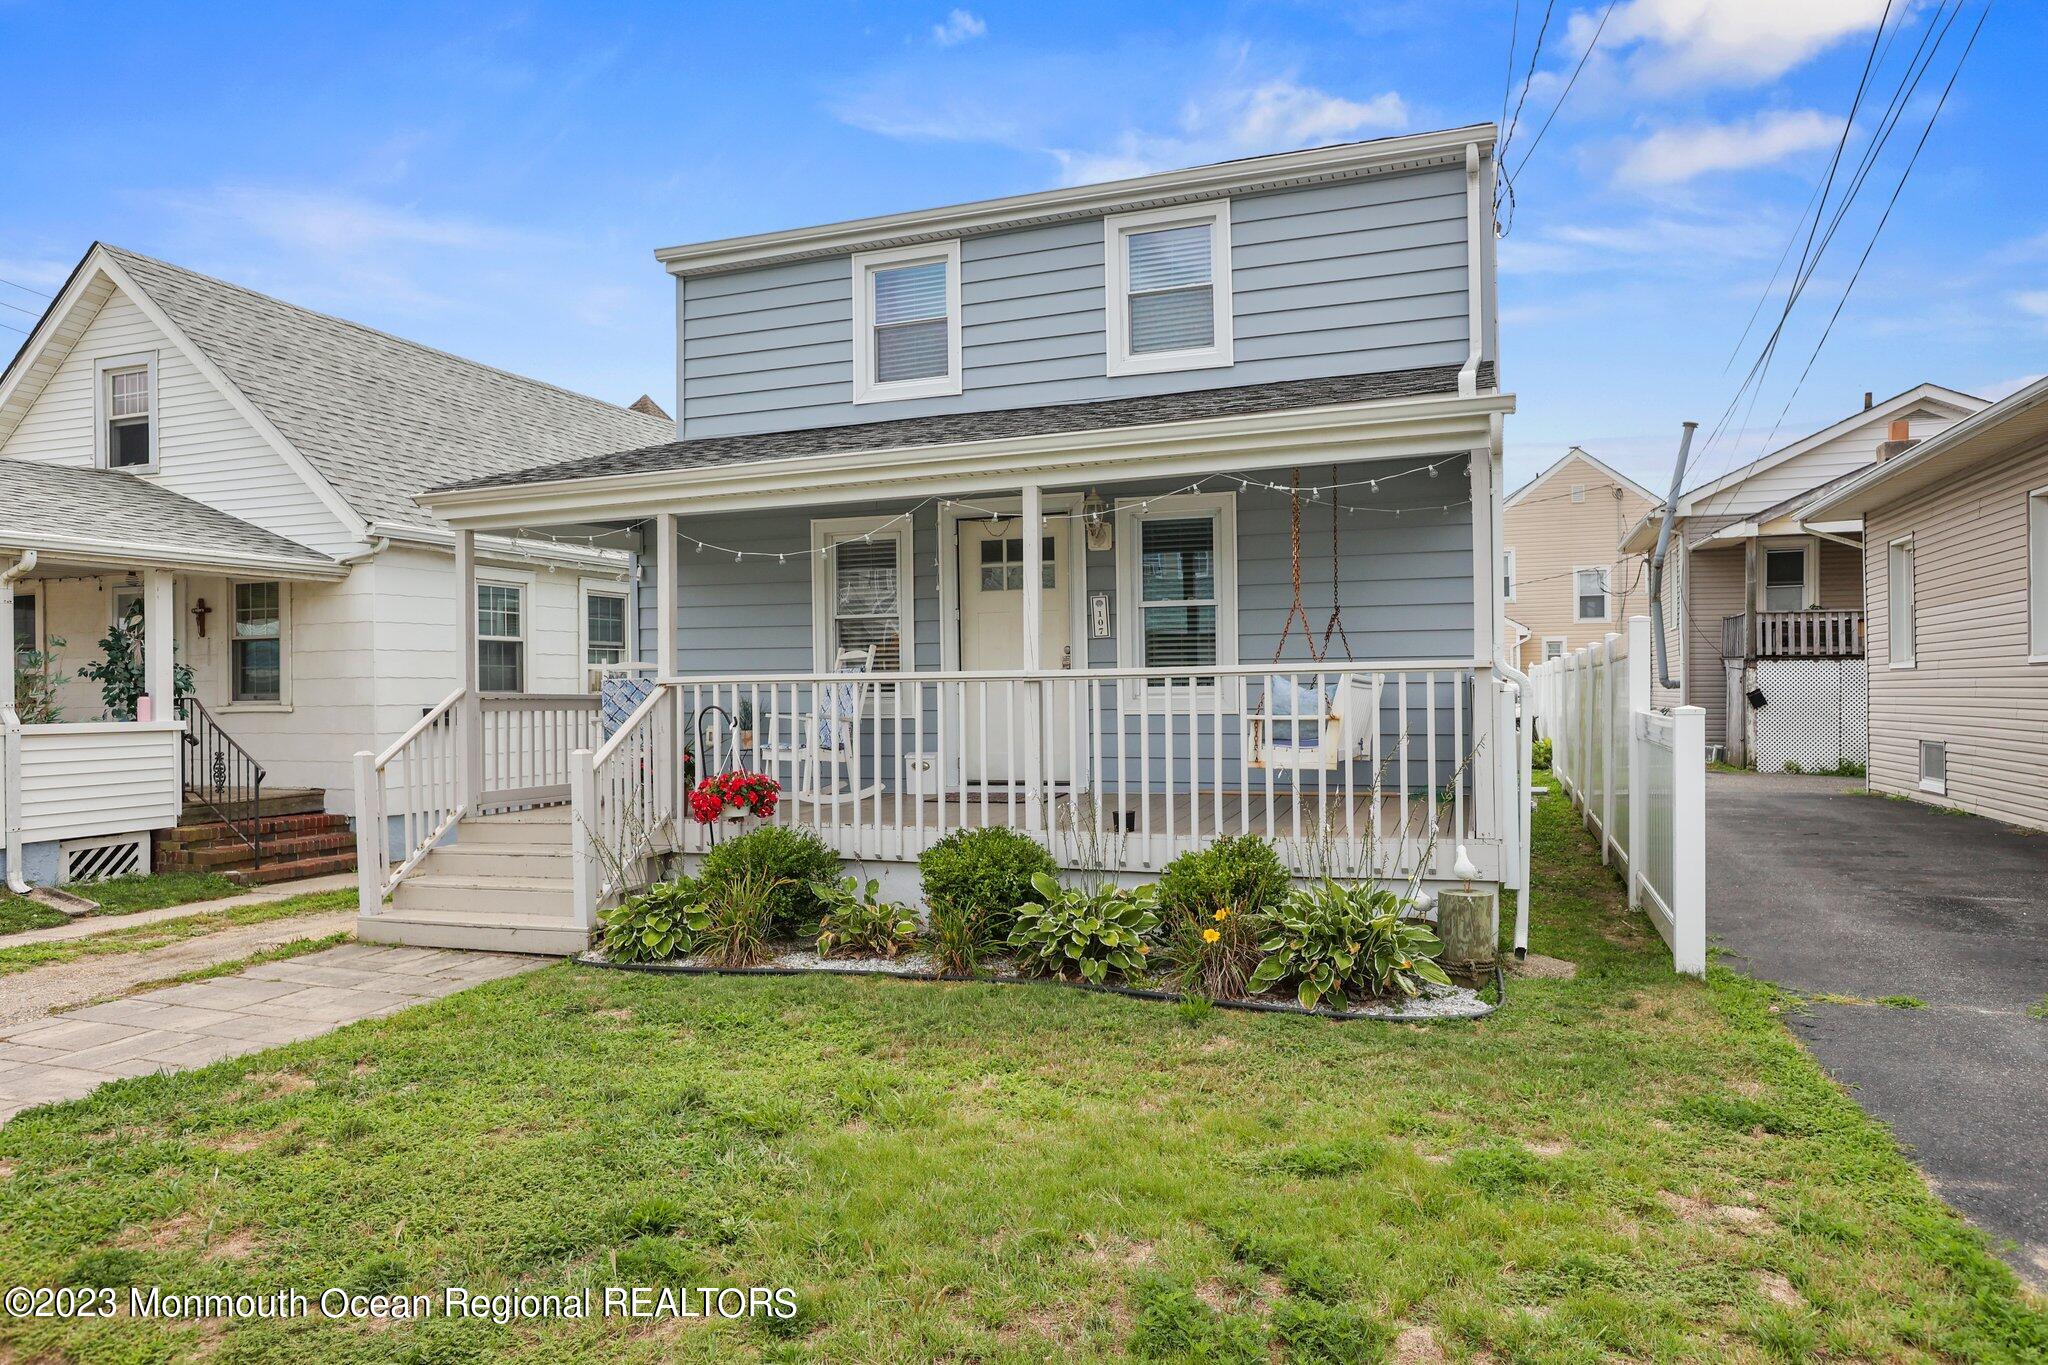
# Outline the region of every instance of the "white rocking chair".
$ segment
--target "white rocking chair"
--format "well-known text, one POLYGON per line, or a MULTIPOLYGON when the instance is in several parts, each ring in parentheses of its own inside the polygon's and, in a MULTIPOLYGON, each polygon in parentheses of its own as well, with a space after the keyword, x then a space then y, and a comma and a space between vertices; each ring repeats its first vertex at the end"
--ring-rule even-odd
MULTIPOLYGON (((880 780, 856 788, 859 779, 857 742, 871 683, 850 681, 843 683, 819 683, 812 688, 812 715, 776 717, 786 733, 771 738, 759 751, 763 766, 786 764, 793 766, 793 782, 784 799, 823 805, 877 796, 881 791, 880 780)), ((840 649, 835 656, 833 672, 853 675, 872 673, 876 647, 840 649)))
POLYGON ((1333 770, 1356 750, 1351 721, 1353 694, 1361 687, 1351 673, 1337 673, 1326 678, 1319 696, 1316 686, 1303 686, 1288 674, 1274 674, 1265 679, 1265 693, 1260 708, 1246 715, 1246 752, 1253 768, 1284 770, 1333 770))

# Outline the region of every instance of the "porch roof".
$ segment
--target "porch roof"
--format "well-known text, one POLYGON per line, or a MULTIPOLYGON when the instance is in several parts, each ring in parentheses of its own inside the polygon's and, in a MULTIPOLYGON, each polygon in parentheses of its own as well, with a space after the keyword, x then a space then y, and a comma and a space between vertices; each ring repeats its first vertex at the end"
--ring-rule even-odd
POLYGON ((261 572, 285 577, 338 578, 347 570, 332 558, 130 473, 0 458, 0 551, 34 550, 48 562, 78 562, 236 572, 261 572))

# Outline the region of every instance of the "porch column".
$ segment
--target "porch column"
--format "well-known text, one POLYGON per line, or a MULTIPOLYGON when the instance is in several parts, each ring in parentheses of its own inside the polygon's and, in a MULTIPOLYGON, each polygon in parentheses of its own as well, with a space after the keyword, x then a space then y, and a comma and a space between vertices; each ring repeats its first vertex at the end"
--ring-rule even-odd
MULTIPOLYGON (((655 553, 654 557, 655 589, 657 679, 674 675, 678 670, 676 647, 676 564, 677 535, 675 514, 666 512, 657 515, 655 522, 655 553)), ((822 672, 827 665, 820 663, 816 665, 822 672)))
POLYGON ((173 573, 169 570, 147 569, 144 573, 144 642, 146 691, 151 700, 151 717, 158 720, 176 718, 174 644, 176 620, 173 573))
POLYGON ((19 561, 9 557, 0 559, 0 628, 6 631, 8 657, 5 667, 0 667, 0 709, 12 707, 16 704, 13 628, 15 589, 10 575, 19 561))
POLYGON ((483 742, 479 693, 477 585, 474 530, 458 529, 455 533, 455 584, 459 657, 458 676, 462 694, 457 706, 456 735, 460 774, 460 800, 469 813, 478 813, 483 789, 483 742))
MULTIPOLYGON (((1023 668, 1027 675, 1036 674, 1043 666, 1041 637, 1043 616, 1042 560, 1043 522, 1042 489, 1035 483, 1026 483, 1021 490, 1023 557, 1023 668)), ((1035 834, 1044 828, 1043 810, 1044 684, 1033 678, 1025 687, 1027 709, 1023 729, 1025 737, 1026 829, 1035 834)))

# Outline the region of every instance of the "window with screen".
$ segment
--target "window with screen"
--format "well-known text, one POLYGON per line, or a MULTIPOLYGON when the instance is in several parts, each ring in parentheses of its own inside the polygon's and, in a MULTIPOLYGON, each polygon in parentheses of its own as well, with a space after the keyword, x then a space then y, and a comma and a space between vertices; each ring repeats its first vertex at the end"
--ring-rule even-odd
POLYGON ((524 690, 525 645, 523 591, 520 586, 501 584, 479 584, 477 588, 478 688, 485 692, 519 692, 524 690))
POLYGON ((1804 548, 1766 549, 1764 556, 1764 610, 1774 612, 1798 611, 1806 608, 1807 552, 1804 548))
POLYGON ((861 403, 960 393, 959 244, 943 244, 865 253, 855 257, 855 354, 854 401, 861 403))
POLYGON ((282 700, 283 664, 283 588, 279 582, 252 582, 234 584, 230 649, 231 699, 236 702, 278 702, 282 700))
POLYGON ((1576 619, 1580 621, 1602 621, 1608 619, 1609 571, 1606 567, 1578 568, 1574 572, 1574 594, 1576 619))
POLYGON ((137 365, 104 371, 101 379, 106 388, 102 400, 105 417, 104 460, 107 467, 115 469, 145 469, 154 463, 154 445, 152 437, 152 375, 149 365, 137 365))
POLYGON ((1108 294, 1108 357, 1110 374, 1151 373, 1231 364, 1229 236, 1228 201, 1215 206, 1113 216, 1107 220, 1108 294))

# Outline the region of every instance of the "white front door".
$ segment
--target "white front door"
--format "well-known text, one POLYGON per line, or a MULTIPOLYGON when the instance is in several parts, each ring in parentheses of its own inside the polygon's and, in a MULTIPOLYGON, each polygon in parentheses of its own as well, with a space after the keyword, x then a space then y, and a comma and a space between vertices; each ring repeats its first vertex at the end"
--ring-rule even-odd
MULTIPOLYGON (((1024 665, 1023 609, 1024 553, 1021 518, 1014 516, 958 522, 959 658, 962 671, 1020 671, 1024 665)), ((965 694, 966 771, 970 780, 994 782, 1028 777, 1025 753, 1037 741, 1040 717, 1025 686, 990 683, 986 690, 986 722, 981 687, 970 683, 965 694)), ((1044 669, 1074 669, 1071 597, 1075 564, 1071 518, 1048 518, 1042 543, 1040 661, 1044 669)), ((1072 764, 1067 737, 1073 702, 1064 688, 1051 699, 1052 739, 1042 772, 1047 780, 1064 780, 1072 764)))

